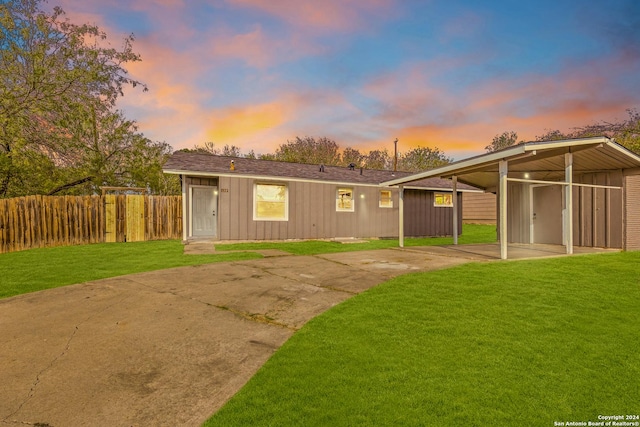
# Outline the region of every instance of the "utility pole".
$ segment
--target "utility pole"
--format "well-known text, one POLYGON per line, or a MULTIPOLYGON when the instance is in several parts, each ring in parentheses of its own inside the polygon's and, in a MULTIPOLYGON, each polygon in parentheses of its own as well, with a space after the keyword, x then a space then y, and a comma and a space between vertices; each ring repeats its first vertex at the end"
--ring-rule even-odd
POLYGON ((394 172, 397 171, 397 159, 398 157, 397 152, 397 148, 398 138, 395 138, 394 143, 394 172))

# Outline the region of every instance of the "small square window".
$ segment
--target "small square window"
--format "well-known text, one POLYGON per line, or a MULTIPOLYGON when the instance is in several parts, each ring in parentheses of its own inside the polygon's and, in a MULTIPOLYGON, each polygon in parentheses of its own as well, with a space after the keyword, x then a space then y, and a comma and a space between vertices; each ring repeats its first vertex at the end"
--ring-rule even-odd
POLYGON ((452 193, 434 193, 434 207, 453 207, 452 193))
POLYGON ((336 211, 354 212, 353 194, 353 188, 338 188, 337 192, 336 205, 336 211))
POLYGON ((381 190, 380 193, 379 203, 379 207, 384 208, 392 208, 393 206, 392 192, 389 190, 381 190))

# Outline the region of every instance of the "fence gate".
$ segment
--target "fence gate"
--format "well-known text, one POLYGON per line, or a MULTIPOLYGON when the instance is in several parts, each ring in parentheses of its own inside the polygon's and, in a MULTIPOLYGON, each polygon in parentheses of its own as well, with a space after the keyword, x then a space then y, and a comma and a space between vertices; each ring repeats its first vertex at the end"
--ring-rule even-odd
POLYGON ((117 226, 116 203, 116 195, 105 195, 105 242, 117 242, 117 226))
POLYGON ((132 242, 145 240, 145 196, 141 195, 105 195, 105 242, 132 242))
POLYGON ((145 205, 145 196, 141 195, 126 195, 126 211, 125 238, 127 242, 144 241, 145 239, 145 223, 144 219, 145 205))

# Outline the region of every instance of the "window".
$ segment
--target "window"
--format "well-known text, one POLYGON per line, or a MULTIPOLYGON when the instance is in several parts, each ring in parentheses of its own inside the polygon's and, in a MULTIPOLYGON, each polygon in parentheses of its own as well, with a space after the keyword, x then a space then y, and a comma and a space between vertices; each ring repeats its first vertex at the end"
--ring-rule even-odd
POLYGON ((336 211, 343 211, 352 212, 354 211, 353 194, 353 188, 338 188, 337 192, 336 207, 336 211))
POLYGON ((283 184, 265 184, 262 183, 254 185, 254 220, 288 221, 288 193, 287 186, 283 184))
POLYGON ((452 193, 435 193, 434 196, 434 206, 437 207, 453 207, 452 193))
POLYGON ((390 190, 381 190, 380 193, 379 203, 379 207, 384 208, 392 208, 393 206, 392 193, 390 190))

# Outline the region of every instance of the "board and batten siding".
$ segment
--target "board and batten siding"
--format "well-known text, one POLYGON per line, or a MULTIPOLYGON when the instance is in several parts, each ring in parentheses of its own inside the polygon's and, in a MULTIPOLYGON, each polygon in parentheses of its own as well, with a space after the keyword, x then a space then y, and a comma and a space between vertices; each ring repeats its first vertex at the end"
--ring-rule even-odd
POLYGON ((462 197, 463 203, 462 218, 464 223, 479 224, 497 224, 497 203, 496 194, 491 193, 469 192, 464 192, 462 197))
MULTIPOLYGON (((581 187, 574 187, 573 191, 574 209, 573 221, 574 225, 573 241, 575 246, 616 248, 621 249, 623 245, 623 195, 621 190, 612 189, 581 187)), ((585 184, 623 187, 622 171, 614 172, 585 174, 575 181, 585 184)))
MULTIPOLYGON (((573 190, 573 242, 575 246, 611 248, 623 248, 623 210, 622 191, 615 189, 580 187, 575 186, 573 190)), ((540 186, 510 182, 508 186, 508 243, 529 243, 532 239, 530 226, 532 222, 531 212, 537 209, 531 206, 531 191, 539 191, 545 199, 540 206, 547 208, 546 215, 556 217, 550 220, 556 228, 545 230, 536 230, 533 243, 562 244, 562 211, 564 203, 563 189, 560 185, 540 186)), ((585 174, 574 179, 575 183, 610 186, 622 186, 622 172, 613 172, 585 174)), ((536 212, 539 219, 543 212, 536 212)))
POLYGON ((634 250, 640 250, 640 175, 629 175, 625 177, 625 189, 624 205, 626 222, 625 223, 625 236, 624 249, 629 251, 634 250))
MULTIPOLYGON (((434 192, 421 190, 404 189, 404 232, 406 237, 439 236, 453 236, 453 216, 451 207, 434 207, 434 192)), ((462 218, 462 193, 458 193, 457 201, 458 203, 458 218, 462 218)), ((462 227, 459 227, 459 236, 462 231, 462 227)))
POLYGON ((365 238, 370 237, 398 237, 398 191, 393 189, 393 208, 379 208, 379 193, 381 189, 377 187, 296 181, 258 180, 248 178, 220 177, 218 201, 218 232, 220 240, 271 240, 294 239, 315 239, 341 237, 365 238), (257 221, 253 219, 253 192, 255 183, 287 184, 288 192, 288 221, 257 221), (338 187, 349 187, 354 189, 354 212, 336 212, 336 194, 338 187))

